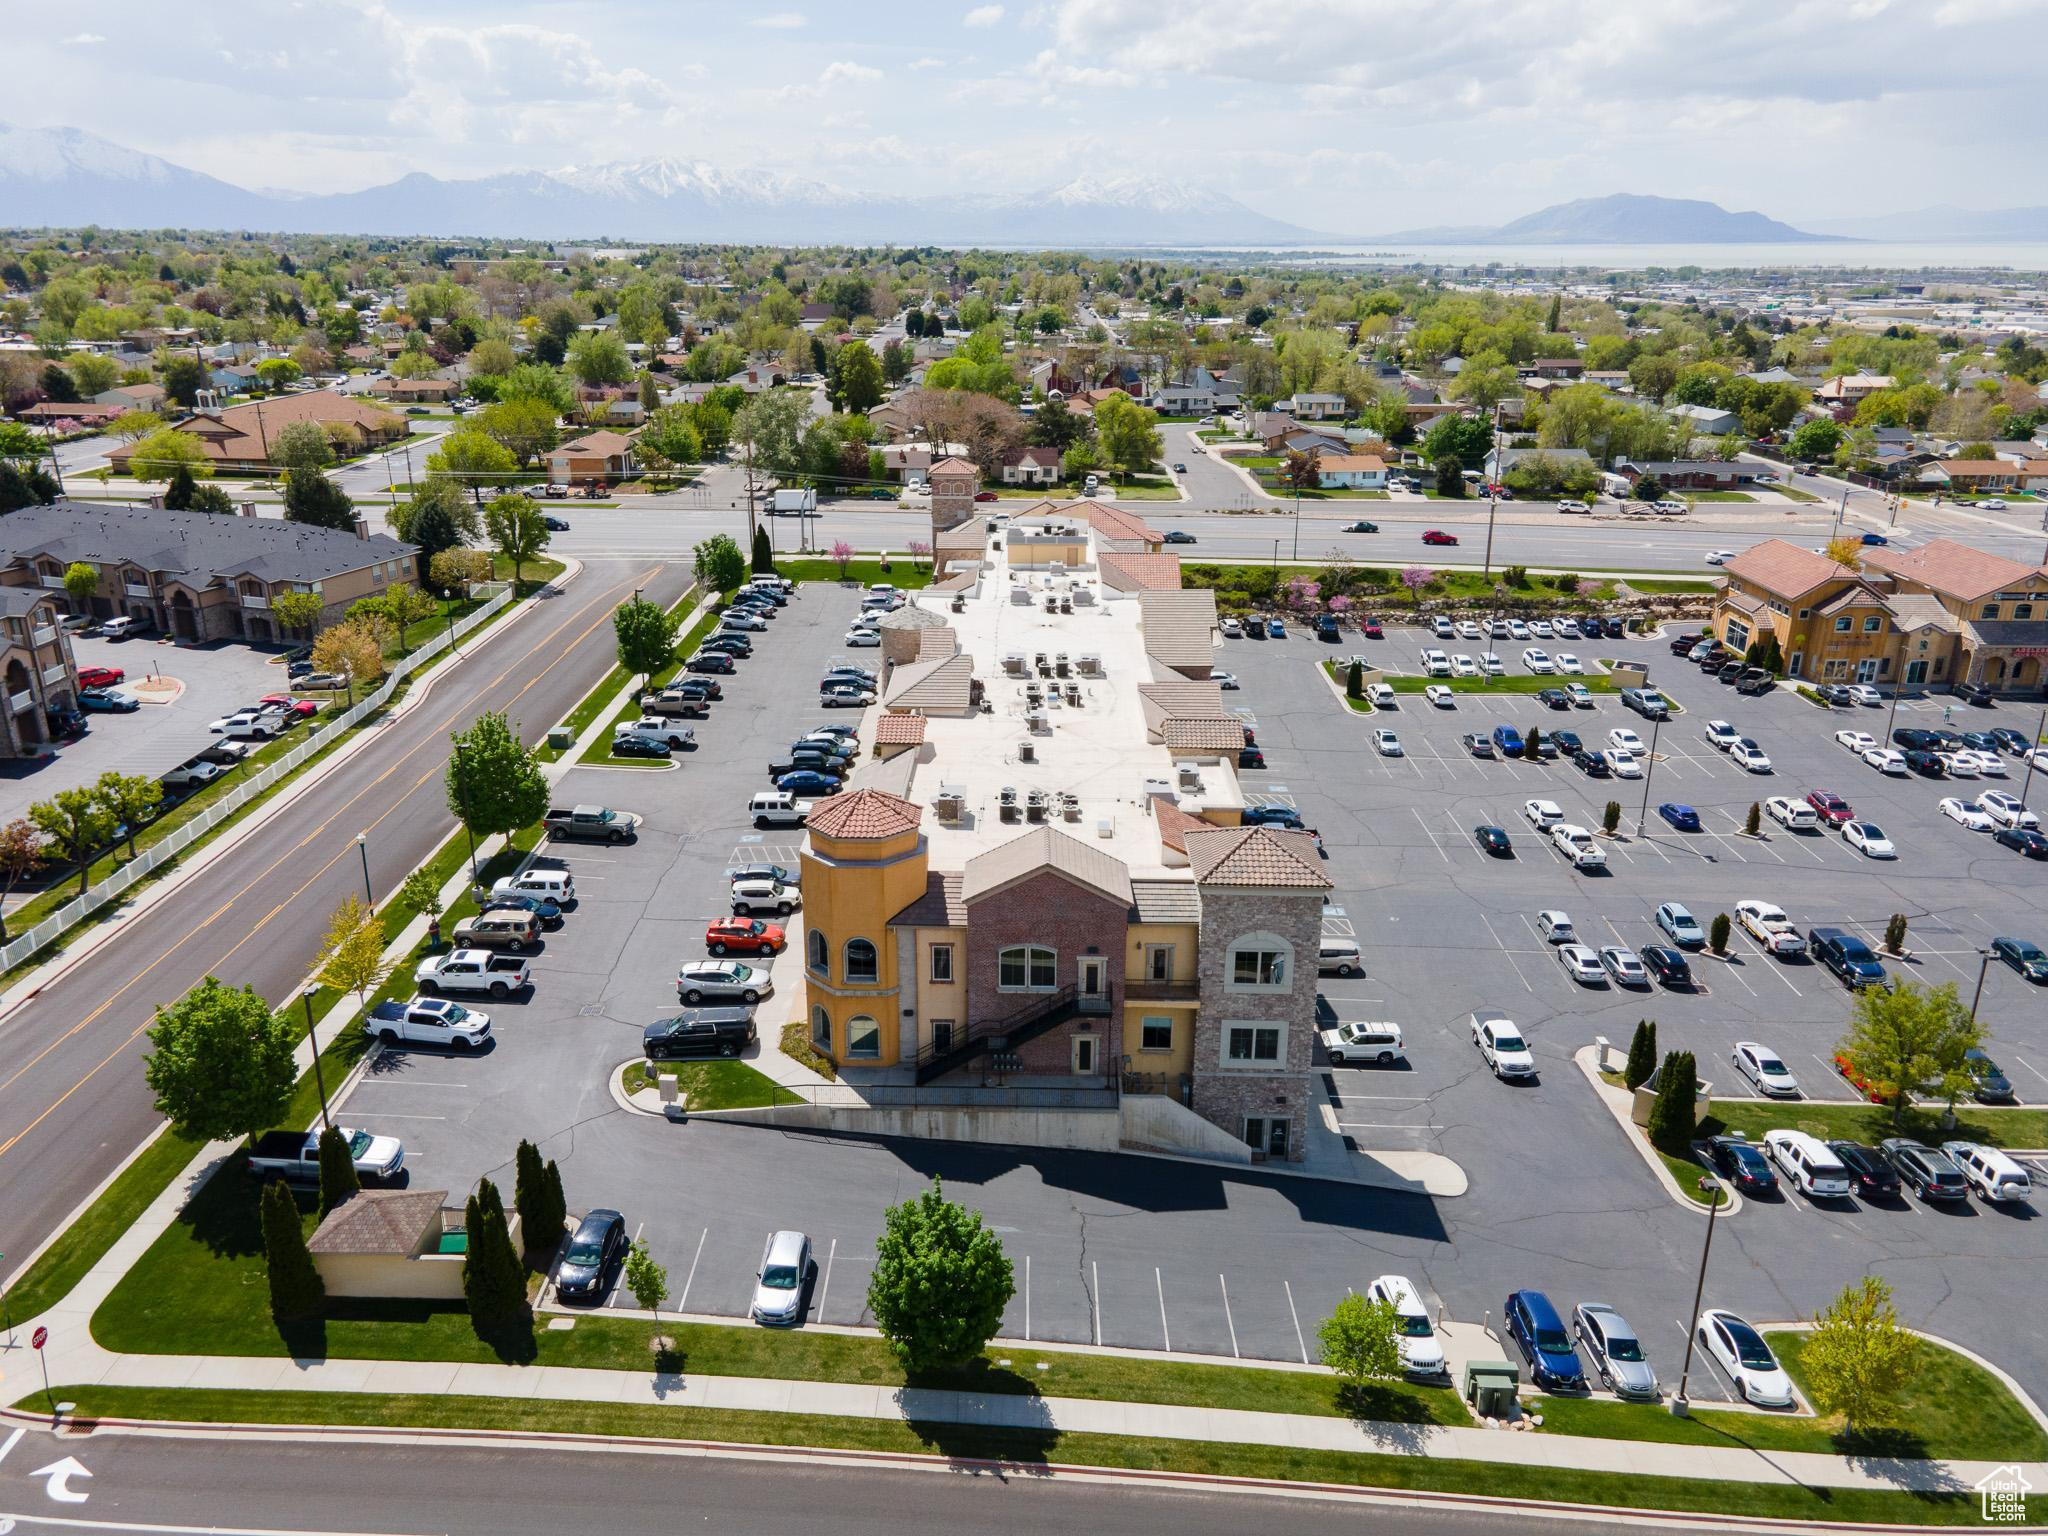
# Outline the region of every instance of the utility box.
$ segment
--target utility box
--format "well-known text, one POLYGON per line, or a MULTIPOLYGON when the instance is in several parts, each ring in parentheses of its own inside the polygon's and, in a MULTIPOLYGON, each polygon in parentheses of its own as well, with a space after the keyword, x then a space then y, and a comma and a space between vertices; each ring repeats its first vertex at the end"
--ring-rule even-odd
POLYGON ((1469 1361, 1463 1371, 1462 1394, 1475 1411, 1486 1418, 1511 1418, 1516 1403, 1519 1369, 1513 1361, 1469 1361))
POLYGON ((663 1073, 658 1076, 657 1083, 659 1095, 665 1117, 673 1121, 684 1119, 686 1112, 686 1104, 679 1092, 679 1079, 676 1073, 663 1073))
POLYGON ((575 738, 574 732, 566 728, 551 728, 548 734, 548 745, 557 750, 565 750, 573 745, 575 738))

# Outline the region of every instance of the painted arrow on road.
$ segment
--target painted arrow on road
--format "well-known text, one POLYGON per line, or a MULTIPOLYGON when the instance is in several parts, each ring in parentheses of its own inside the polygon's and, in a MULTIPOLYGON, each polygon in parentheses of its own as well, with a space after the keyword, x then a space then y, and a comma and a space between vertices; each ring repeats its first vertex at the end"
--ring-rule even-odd
POLYGON ((48 1477, 46 1493, 52 1500, 67 1503, 83 1503, 90 1497, 85 1491, 72 1489, 69 1485, 71 1478, 90 1478, 93 1474, 75 1458, 68 1456, 60 1460, 33 1471, 29 1475, 33 1477, 48 1477))

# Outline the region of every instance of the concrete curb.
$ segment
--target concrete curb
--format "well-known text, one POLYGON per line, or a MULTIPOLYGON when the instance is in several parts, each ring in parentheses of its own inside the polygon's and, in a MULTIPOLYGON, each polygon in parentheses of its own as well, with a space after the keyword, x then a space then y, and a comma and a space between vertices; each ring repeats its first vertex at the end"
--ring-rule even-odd
MULTIPOLYGON (((1575 1052, 1572 1059, 1586 1077, 1603 1107, 1613 1115, 1626 1138, 1672 1200, 1689 1212, 1704 1214, 1709 1208, 1686 1194, 1656 1152, 1629 1118, 1627 1096, 1600 1080, 1597 1064, 1598 1047, 1588 1045, 1575 1052)), ((1731 1217, 1738 1213, 1742 1204, 1740 1194, 1723 1180, 1726 1203, 1721 1210, 1722 1217, 1731 1217)))

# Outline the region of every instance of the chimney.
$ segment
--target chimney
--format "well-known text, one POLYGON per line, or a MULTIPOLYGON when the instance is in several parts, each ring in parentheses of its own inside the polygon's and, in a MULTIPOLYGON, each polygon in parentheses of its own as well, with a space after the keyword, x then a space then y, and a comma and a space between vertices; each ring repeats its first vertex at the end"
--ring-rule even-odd
POLYGON ((359 513, 353 518, 353 531, 359 540, 367 541, 370 535, 366 519, 359 513))
POLYGON ((240 502, 239 515, 248 518, 256 518, 260 515, 258 504, 252 500, 240 502))

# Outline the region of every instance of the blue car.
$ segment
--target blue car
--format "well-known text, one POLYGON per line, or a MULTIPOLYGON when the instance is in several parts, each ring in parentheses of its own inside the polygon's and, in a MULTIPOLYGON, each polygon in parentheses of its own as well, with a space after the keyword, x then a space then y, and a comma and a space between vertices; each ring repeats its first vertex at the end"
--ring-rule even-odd
POLYGON ((799 795, 836 795, 842 787, 838 778, 815 770, 801 769, 783 775, 774 782, 777 789, 799 795))
POLYGON ((1587 1381, 1561 1317, 1545 1294, 1539 1291, 1522 1290, 1509 1294, 1503 1314, 1509 1331, 1529 1362, 1535 1385, 1545 1390, 1584 1390, 1587 1381))
POLYGON ((1244 825, 1271 825, 1293 830, 1301 830, 1304 824, 1298 812, 1290 807, 1276 805, 1250 806, 1243 811, 1241 820, 1244 825))
POLYGON ((1287 633, 1283 622, 1278 617, 1267 620, 1267 633, 1269 638, 1276 639, 1285 638, 1287 633))
POLYGON ((1517 728, 1511 725, 1504 724, 1495 726, 1492 736, 1495 746, 1502 755, 1508 757, 1519 757, 1523 750, 1523 743, 1517 728))
POLYGON ((89 712, 133 712, 139 710, 139 701, 133 697, 97 688, 88 688, 80 690, 78 702, 82 710, 89 712))
POLYGON ((1889 542, 1885 535, 1874 532, 1866 532, 1861 537, 1861 544, 1870 547, 1886 546, 1889 542))
POLYGON ((1675 829, 1686 832, 1697 832, 1701 830, 1701 821, 1695 809, 1687 805, 1665 802, 1658 806, 1658 814, 1675 829))

